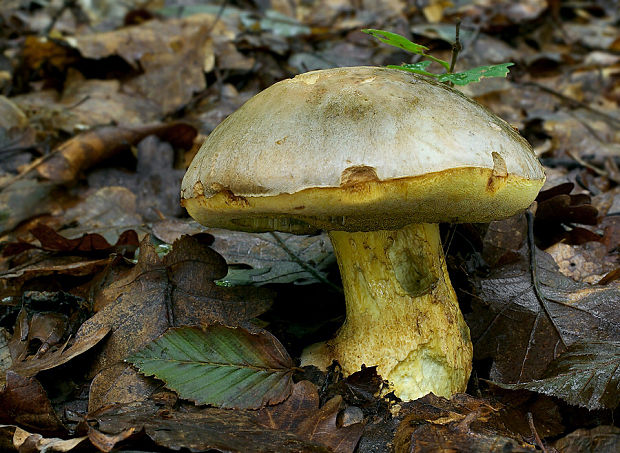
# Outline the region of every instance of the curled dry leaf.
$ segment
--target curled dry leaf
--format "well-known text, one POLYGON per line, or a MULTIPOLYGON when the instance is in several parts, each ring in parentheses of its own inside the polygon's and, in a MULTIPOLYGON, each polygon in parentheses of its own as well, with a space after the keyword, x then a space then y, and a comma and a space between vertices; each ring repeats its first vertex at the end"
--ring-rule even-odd
POLYGON ((2 297, 13 296, 21 296, 23 284, 37 278, 52 276, 57 278, 64 277, 85 277, 93 275, 103 270, 113 259, 109 257, 103 258, 87 258, 72 255, 66 256, 43 256, 37 255, 28 260, 28 262, 10 269, 7 271, 0 273, 0 294, 2 297))
POLYGON ((109 327, 105 326, 100 329, 87 336, 83 336, 69 344, 65 344, 61 347, 36 356, 27 360, 14 360, 11 369, 13 371, 24 377, 34 376, 41 371, 52 369, 65 363, 77 356, 91 349, 103 339, 110 331, 109 327))
POLYGON ((437 451, 438 447, 446 451, 480 452, 484 451, 493 452, 505 451, 516 452, 536 452, 535 446, 524 442, 522 434, 509 431, 504 424, 503 404, 475 398, 465 394, 454 395, 450 400, 430 394, 417 400, 404 404, 401 410, 403 418, 396 431, 394 438, 394 448, 396 452, 429 452, 437 451))
POLYGON ((46 251, 85 254, 103 254, 118 253, 132 257, 139 244, 138 237, 135 231, 131 230, 124 231, 120 236, 114 245, 109 244, 107 240, 102 236, 96 233, 86 234, 79 238, 69 239, 59 234, 47 225, 39 223, 29 231, 41 243, 40 248, 33 244, 21 241, 6 244, 3 250, 3 256, 9 256, 18 254, 25 250, 35 248, 39 248, 46 251))
POLYGON ((347 425, 339 425, 338 419, 342 406, 342 397, 338 395, 332 398, 319 409, 319 396, 316 386, 308 381, 302 381, 295 384, 291 395, 287 400, 280 404, 262 409, 257 414, 257 421, 268 428, 292 432, 301 437, 328 447, 337 452, 345 453, 354 451, 362 434, 364 427, 364 423, 355 423, 347 425))

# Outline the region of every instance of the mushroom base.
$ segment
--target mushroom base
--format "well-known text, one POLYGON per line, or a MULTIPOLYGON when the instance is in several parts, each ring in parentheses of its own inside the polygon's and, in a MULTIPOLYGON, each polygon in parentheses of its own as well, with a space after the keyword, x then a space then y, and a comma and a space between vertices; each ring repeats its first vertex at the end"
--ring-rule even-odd
POLYGON ((392 231, 356 232, 332 231, 330 235, 340 268, 346 300, 346 320, 334 339, 308 347, 302 355, 302 365, 315 365, 324 370, 334 360, 338 361, 346 375, 356 372, 363 366, 377 366, 378 373, 391 384, 396 395, 404 400, 416 399, 430 392, 446 397, 465 390, 470 375, 473 351, 469 330, 460 311, 455 293, 450 283, 437 224, 411 224, 401 229, 392 231))

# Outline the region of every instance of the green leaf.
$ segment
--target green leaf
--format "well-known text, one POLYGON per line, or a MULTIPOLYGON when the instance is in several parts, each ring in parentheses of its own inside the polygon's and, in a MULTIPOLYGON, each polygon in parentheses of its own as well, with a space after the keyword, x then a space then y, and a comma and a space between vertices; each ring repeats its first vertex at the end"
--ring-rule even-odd
POLYGON ((382 42, 415 54, 424 55, 424 51, 429 49, 428 47, 412 42, 400 35, 388 31, 375 29, 361 29, 362 32, 369 34, 378 39, 382 42))
POLYGON ((561 398, 570 404, 586 407, 591 410, 603 408, 614 409, 620 404, 620 342, 592 341, 575 343, 548 366, 543 379, 523 383, 513 384, 494 383, 502 388, 515 389, 525 389, 561 398))
POLYGON ((281 402, 289 395, 292 389, 292 360, 278 340, 266 331, 251 332, 241 327, 236 328, 219 325, 213 325, 203 329, 196 327, 184 327, 170 329, 143 349, 126 360, 137 366, 144 375, 152 375, 164 381, 167 387, 177 392, 181 398, 187 399, 199 404, 209 404, 223 408, 254 409, 281 402))
POLYGON ((431 63, 431 61, 422 61, 413 64, 393 65, 386 66, 389 68, 402 70, 414 73, 419 74, 435 77, 435 79, 438 75, 425 70, 431 63))
POLYGON ((488 77, 506 77, 509 71, 508 67, 515 64, 511 62, 501 64, 481 66, 457 73, 447 73, 439 75, 438 80, 442 82, 451 82, 457 85, 466 85, 475 82, 479 82, 481 78, 488 77))

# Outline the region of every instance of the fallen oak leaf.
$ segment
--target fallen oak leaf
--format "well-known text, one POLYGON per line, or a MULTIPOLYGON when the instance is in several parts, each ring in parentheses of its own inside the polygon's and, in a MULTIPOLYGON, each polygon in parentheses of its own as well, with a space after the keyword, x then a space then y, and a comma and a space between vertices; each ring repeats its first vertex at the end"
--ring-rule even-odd
MULTIPOLYGON (((113 389, 120 373, 113 367, 160 336, 170 327, 189 325, 208 325, 216 323, 231 325, 237 325, 262 313, 271 305, 270 292, 257 288, 226 288, 218 286, 212 281, 226 274, 226 264, 222 257, 196 238, 185 237, 175 242, 171 251, 162 259, 158 256, 147 235, 140 245, 140 253, 137 265, 123 274, 117 276, 96 294, 94 304, 99 311, 81 326, 76 337, 88 335, 104 326, 108 326, 112 329, 96 358, 91 374, 97 374, 97 381, 106 385, 91 387, 91 400, 103 405, 107 402, 105 395, 119 395, 119 389, 113 389)), ((132 371, 142 380, 147 379, 132 371)))
POLYGON ((278 340, 266 331, 262 330, 252 332, 240 327, 233 328, 214 324, 205 328, 189 327, 173 328, 126 359, 137 367, 141 373, 163 380, 167 387, 178 393, 180 397, 200 405, 207 404, 222 408, 253 409, 279 403, 288 397, 292 388, 293 361, 278 340))

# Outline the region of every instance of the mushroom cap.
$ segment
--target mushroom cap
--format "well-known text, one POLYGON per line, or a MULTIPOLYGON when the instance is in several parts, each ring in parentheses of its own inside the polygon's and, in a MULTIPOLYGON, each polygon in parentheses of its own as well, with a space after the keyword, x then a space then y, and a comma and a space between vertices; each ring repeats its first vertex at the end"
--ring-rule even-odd
POLYGON ((510 216, 529 206, 544 183, 544 171, 528 143, 511 126, 488 110, 454 89, 424 77, 393 69, 374 67, 352 67, 313 71, 276 83, 252 98, 220 124, 209 136, 190 165, 182 184, 182 202, 192 217, 208 226, 251 231, 281 231, 297 233, 309 233, 318 229, 356 231, 400 228, 409 223, 485 222, 510 216))

